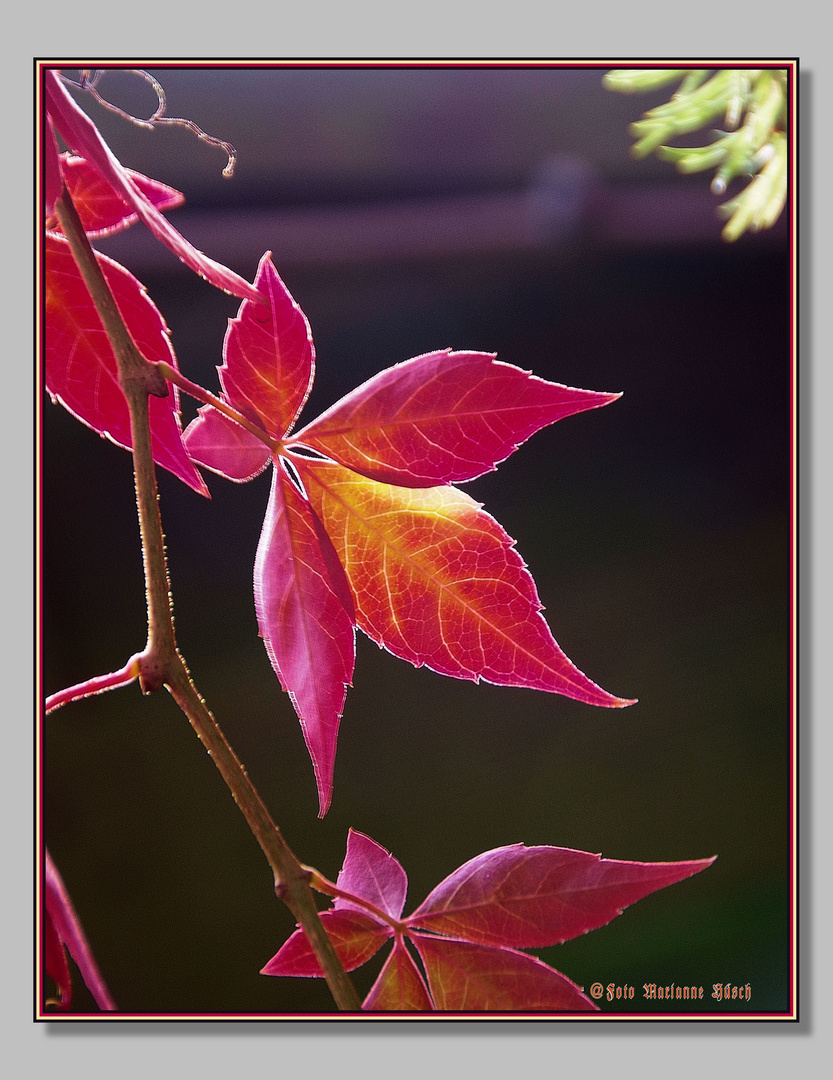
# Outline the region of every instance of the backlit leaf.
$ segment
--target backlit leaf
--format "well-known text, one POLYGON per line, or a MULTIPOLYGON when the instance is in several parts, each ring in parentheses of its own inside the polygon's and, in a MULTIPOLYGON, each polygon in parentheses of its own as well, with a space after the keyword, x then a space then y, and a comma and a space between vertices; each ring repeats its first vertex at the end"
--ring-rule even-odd
MULTIPOLYGON (((543 617, 536 586, 512 540, 490 514, 450 482, 475 477, 493 468, 538 429, 566 416, 609 403, 619 396, 581 390, 542 380, 487 353, 444 350, 419 356, 378 374, 295 434, 290 434, 313 384, 315 353, 308 321, 275 271, 268 251, 261 260, 256 281, 260 303, 244 300, 226 335, 220 378, 224 406, 237 411, 240 423, 205 405, 185 433, 185 443, 195 461, 232 480, 246 481, 259 473, 269 454, 285 468, 284 491, 290 475, 300 484, 291 495, 296 522, 307 521, 308 550, 341 566, 330 574, 331 585, 340 582, 352 598, 343 607, 370 638, 407 662, 458 678, 559 693, 592 705, 624 707, 633 701, 610 694, 584 675, 560 649, 543 617)), ((300 651, 294 648, 292 669, 278 647, 283 635, 275 612, 266 628, 261 598, 256 600, 272 663, 297 710, 315 763, 322 813, 329 803, 337 721, 343 703, 341 678, 348 682, 344 661, 325 662, 304 675, 300 651), (318 701, 302 689, 318 683, 318 701)), ((271 559, 281 562, 278 578, 291 580, 292 543, 273 534, 274 521, 285 521, 274 494, 259 551, 256 581, 267 581, 271 559)), ((294 610, 301 617, 303 589, 294 610)), ((311 665, 316 650, 306 650, 311 665)))
MULTIPOLYGON (((104 178, 101 174, 82 158, 64 153, 61 157, 61 169, 63 177, 85 231, 90 238, 111 235, 139 221, 138 213, 104 178)), ((184 203, 184 196, 173 188, 131 170, 124 171, 148 200, 160 210, 172 209, 184 203)), ((49 227, 60 234, 60 225, 50 223, 49 227)))
MULTIPOLYGON (((345 970, 351 971, 367 962, 392 935, 390 928, 380 923, 369 914, 353 909, 321 911, 320 917, 345 970)), ((261 970, 263 975, 304 977, 323 977, 323 972, 303 930, 298 928, 287 940, 279 951, 261 970)))
MULTIPOLYGON (((348 971, 369 959, 387 938, 394 937, 394 947, 364 1003, 364 1010, 489 1012, 586 1011, 598 1008, 575 983, 538 959, 517 950, 559 943, 605 924, 636 900, 707 868, 714 859, 669 863, 641 863, 602 859, 599 855, 564 848, 512 845, 488 851, 467 862, 442 881, 409 918, 400 918, 408 881, 403 868, 395 858, 371 838, 350 829, 344 864, 335 885, 316 885, 335 897, 332 908, 320 917, 348 971), (416 950, 427 975, 427 985, 406 944, 408 939, 416 950)), ((320 977, 322 973, 302 930, 298 929, 264 968, 263 974, 320 977)))
MULTIPOLYGON (((355 894, 379 907, 394 919, 399 919, 403 911, 407 890, 407 877, 400 863, 386 850, 367 836, 350 828, 348 833, 347 850, 344 862, 337 881, 338 887, 346 892, 355 894)), ((352 902, 342 897, 337 897, 334 904, 338 908, 355 907, 352 902)))
POLYGON ((495 948, 463 941, 414 934, 413 940, 426 969, 429 988, 436 1010, 469 1012, 592 1011, 598 1008, 571 980, 534 957, 508 949, 495 948))
POLYGON ((714 859, 666 863, 646 863, 611 860, 586 852, 554 847, 528 847, 518 844, 489 851, 464 864, 435 888, 408 920, 409 925, 485 944, 506 944, 521 948, 555 945, 599 927, 621 914, 624 908, 651 893, 705 869, 714 859))
MULTIPOLYGON (((122 448, 132 449, 129 410, 119 384, 115 355, 66 241, 50 234, 45 239, 45 308, 44 331, 45 385, 51 397, 87 425, 122 448)), ((101 254, 97 257, 125 322, 138 348, 150 360, 164 360, 176 367, 176 361, 165 322, 139 282, 126 269, 101 254)), ((170 384, 167 398, 148 397, 153 459, 200 493, 208 496, 208 490, 189 457, 182 442, 178 390, 170 384)))
POLYGON ((220 412, 212 405, 200 407, 197 417, 188 425, 183 434, 183 440, 189 455, 197 463, 235 482, 246 482, 263 472, 271 459, 270 450, 262 440, 220 412))
POLYGON ((249 420, 260 427, 271 437, 278 439, 290 430, 310 391, 314 375, 314 350, 310 329, 305 316, 288 291, 272 265, 268 251, 261 259, 255 283, 261 301, 243 301, 236 318, 230 321, 224 344, 224 363, 218 371, 226 400, 249 420))
POLYGON ((320 451, 360 474, 385 483, 419 487, 469 480, 491 470, 536 431, 564 417, 611 402, 621 395, 597 393, 550 383, 516 367, 496 361, 492 354, 443 350, 414 358, 387 369, 350 393, 297 434, 295 440, 320 451))
POLYGON ((544 620, 534 581, 505 530, 465 493, 451 486, 417 489, 381 484, 331 462, 295 461, 318 516, 332 539, 352 588, 358 625, 369 637, 402 659, 453 677, 556 692, 595 705, 621 707, 632 702, 612 696, 587 678, 561 651, 544 620))
POLYGON ((369 1011, 397 1011, 418 1012, 433 1011, 433 1005, 422 977, 402 938, 397 938, 394 946, 372 988, 363 1003, 362 1008, 369 1011))
POLYGON ((254 574, 254 596, 259 629, 272 664, 284 690, 288 692, 296 710, 315 771, 321 816, 325 814, 331 800, 337 733, 347 690, 352 678, 355 656, 355 641, 352 602, 342 569, 332 550, 332 546, 310 506, 279 465, 274 470, 270 498, 256 556, 254 574))

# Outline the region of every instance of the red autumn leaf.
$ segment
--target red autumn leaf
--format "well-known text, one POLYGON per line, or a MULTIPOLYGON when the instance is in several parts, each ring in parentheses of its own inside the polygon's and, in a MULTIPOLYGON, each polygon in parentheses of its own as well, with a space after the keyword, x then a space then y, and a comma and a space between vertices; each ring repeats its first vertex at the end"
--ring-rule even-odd
POLYGON ((284 690, 288 692, 298 715, 316 775, 321 817, 326 813, 332 793, 334 761, 338 728, 355 661, 355 639, 352 601, 343 571, 316 516, 279 464, 274 470, 270 498, 255 560, 254 592, 258 626, 272 664, 284 690))
POLYGON ((623 706, 631 702, 610 695, 587 678, 560 650, 540 612, 542 607, 531 575, 502 527, 465 493, 454 487, 406 488, 376 482, 331 462, 295 460, 312 505, 334 543, 347 573, 355 601, 357 624, 367 636, 400 658, 449 676, 561 693, 594 705, 623 706))
POLYGON ((402 939, 398 937, 380 973, 362 1005, 363 1010, 392 1012, 396 1011, 417 1012, 433 1011, 432 1001, 422 975, 402 939))
MULTIPOLYGON (((48 234, 45 243, 45 307, 44 332, 45 384, 50 396, 88 426, 125 449, 132 447, 128 405, 119 385, 115 355, 66 241, 48 234)), ((164 320, 140 283, 125 268, 101 254, 97 257, 125 322, 137 346, 149 360, 163 360, 176 367, 176 360, 164 320)), ((177 388, 170 386, 167 398, 149 397, 150 425, 154 460, 203 495, 209 491, 183 446, 177 388)))
POLYGON ((227 331, 219 373, 224 407, 237 412, 239 423, 209 404, 184 432, 185 445, 195 462, 239 483, 257 474, 269 459, 286 462, 280 490, 288 494, 293 476, 302 486, 291 493, 292 517, 280 508, 274 487, 257 561, 256 588, 260 628, 272 662, 297 711, 315 766, 322 814, 330 802, 336 734, 351 670, 345 615, 375 642, 411 663, 462 679, 546 690, 599 706, 622 707, 633 701, 611 695, 589 679, 561 651, 543 617, 535 584, 512 540, 481 506, 449 482, 487 472, 540 428, 570 414, 609 403, 619 396, 579 390, 544 381, 484 353, 443 351, 418 357, 377 375, 296 434, 289 436, 312 385, 316 355, 307 321, 265 253, 255 279, 262 303, 244 301, 227 331), (279 625, 290 609, 261 598, 273 558, 281 564, 269 587, 279 596, 290 581, 298 619, 311 588, 330 636, 319 650, 320 627, 302 650, 303 634, 279 625), (298 570, 292 574, 294 531, 303 520, 306 539, 298 570), (339 610, 335 598, 344 584, 351 597, 339 610))
POLYGON ((492 470, 534 432, 568 415, 609 403, 622 395, 597 393, 551 383, 495 359, 492 354, 445 350, 410 359, 378 374, 339 401, 295 436, 295 441, 316 449, 348 468, 383 483, 419 487, 470 480, 492 470))
MULTIPOLYGON (((262 302, 243 301, 236 319, 230 321, 223 348, 223 365, 218 369, 223 399, 247 420, 261 429, 267 439, 278 440, 289 432, 310 391, 314 375, 315 352, 307 320, 276 272, 267 251, 260 262, 255 282, 262 302)), ((264 468, 270 457, 269 445, 210 406, 203 406, 183 436, 189 452, 195 461, 230 479, 240 482, 250 479, 264 468)))
MULTIPOLYGON (((100 173, 81 157, 63 154, 60 159, 61 172, 85 231, 90 238, 110 235, 126 228, 140 220, 138 213, 107 181, 100 173)), ((125 170, 127 175, 147 199, 159 210, 167 210, 181 205, 185 197, 173 188, 131 170, 125 170)), ((60 226, 50 222, 49 227, 60 234, 60 226)))
MULTIPOLYGON (((93 123, 69 94, 56 70, 44 69, 43 94, 48 121, 73 153, 84 158, 136 213, 152 234, 188 266, 215 286, 234 295, 257 299, 257 290, 235 272, 211 259, 194 247, 169 223, 117 159, 93 123)), ((47 196, 47 212, 51 209, 54 186, 51 181, 47 196)), ((54 162, 48 163, 52 180, 54 162)))
POLYGON ((520 949, 558 944, 608 923, 626 907, 654 891, 701 871, 714 860, 665 863, 620 862, 582 851, 552 847, 525 847, 519 844, 483 853, 459 868, 434 889, 407 921, 410 926, 486 944, 509 944, 520 949))
POLYGON ((262 440, 240 425, 209 405, 199 408, 197 418, 188 425, 183 436, 187 450, 193 461, 234 482, 247 482, 261 473, 271 461, 270 449, 262 440))
MULTIPOLYGON (((323 911, 320 916, 337 954, 345 970, 352 971, 370 960, 393 934, 392 930, 373 916, 355 908, 323 911)), ((323 972, 303 930, 297 929, 284 944, 277 954, 264 966, 260 973, 266 975, 304 977, 323 977, 323 972)))
POLYGON ((309 324, 277 273, 268 252, 261 258, 255 282, 260 301, 243 301, 236 319, 230 321, 224 344, 224 364, 218 371, 226 400, 252 422, 263 428, 267 435, 278 439, 288 434, 309 394, 313 382, 315 354, 309 324))
MULTIPOLYGON (((467 862, 438 885, 410 917, 401 917, 408 880, 399 862, 377 842, 351 828, 344 863, 335 885, 326 885, 319 876, 318 885, 334 897, 333 907, 321 917, 345 968, 352 970, 372 957, 389 937, 395 945, 362 1008, 387 1011, 585 1011, 597 1008, 569 978, 519 949, 559 944, 608 923, 633 902, 709 867, 713 859, 668 863, 644 863, 607 860, 590 853, 554 847, 528 847, 518 844, 489 851, 467 862), (410 940, 423 964, 425 979, 404 943, 410 940)), ((263 974, 320 977, 322 972, 302 930, 298 928, 263 970, 263 974)))
POLYGON ((536 958, 508 949, 496 948, 444 938, 414 935, 413 940, 426 969, 428 984, 435 1010, 472 1012, 531 1011, 587 1011, 599 1008, 571 980, 536 958))
MULTIPOLYGON (((342 893, 354 894, 371 903, 396 921, 401 917, 407 894, 407 876, 399 861, 382 847, 364 834, 351 829, 348 834, 347 849, 344 862, 336 883, 342 893)), ((343 895, 335 897, 334 906, 341 909, 357 906, 343 895)), ((357 910, 366 910, 365 906, 359 905, 357 910)))

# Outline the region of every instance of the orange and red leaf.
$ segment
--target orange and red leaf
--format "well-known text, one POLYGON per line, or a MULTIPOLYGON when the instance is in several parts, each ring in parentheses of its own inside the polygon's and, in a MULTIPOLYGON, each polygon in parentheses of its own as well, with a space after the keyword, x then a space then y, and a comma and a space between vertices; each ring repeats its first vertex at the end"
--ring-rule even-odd
POLYGON ((302 459, 295 462, 316 512, 333 541, 353 592, 358 627, 380 645, 416 666, 425 665, 441 674, 506 686, 521 686, 558 693, 595 705, 621 707, 632 703, 608 693, 584 675, 561 651, 544 620, 535 584, 512 541, 499 524, 466 494, 454 487, 406 488, 376 482, 333 463, 302 459))
POLYGON ((277 273, 268 252, 261 259, 255 283, 260 300, 243 300, 236 318, 230 321, 224 344, 224 362, 219 372, 225 399, 237 410, 273 438, 279 439, 290 430, 309 393, 314 377, 314 348, 308 322, 277 273))

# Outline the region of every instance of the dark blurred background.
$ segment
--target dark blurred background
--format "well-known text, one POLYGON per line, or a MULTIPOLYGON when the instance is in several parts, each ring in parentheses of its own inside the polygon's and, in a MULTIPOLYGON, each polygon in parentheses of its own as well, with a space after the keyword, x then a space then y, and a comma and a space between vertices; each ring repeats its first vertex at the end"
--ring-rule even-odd
MULTIPOLYGON (((572 417, 536 435, 494 473, 465 486, 513 536, 537 583, 554 636, 573 661, 610 692, 640 700, 626 711, 595 709, 558 696, 460 682, 409 667, 359 636, 356 672, 340 731, 332 810, 319 822, 312 769, 290 701, 280 690, 256 631, 251 570, 268 492, 268 475, 237 486, 208 473, 209 502, 163 471, 160 488, 179 644, 198 686, 298 856, 334 879, 352 826, 396 854, 410 876, 408 912, 447 874, 482 850, 517 842, 581 848, 612 858, 656 861, 720 856, 710 870, 641 901, 604 929, 538 955, 586 988, 594 981, 635 985, 634 1009, 664 1008, 641 1000, 643 982, 704 985, 703 1011, 728 1009, 710 999, 712 983, 752 984, 752 1000, 732 1007, 757 1012, 789 1008, 790 674, 790 269, 787 225, 725 245, 708 174, 680 177, 669 164, 631 159, 628 124, 671 92, 620 97, 601 88, 603 68, 152 68, 167 94, 169 112, 236 146, 235 178, 223 180, 224 154, 180 127, 142 131, 76 93, 124 164, 183 190, 187 204, 170 218, 193 243, 251 280, 266 249, 312 325, 319 367, 304 421, 381 368, 438 347, 485 350, 552 381, 625 395, 607 408, 572 417)), ((292 917, 273 897, 269 867, 203 748, 166 693, 144 698, 132 687, 69 706, 46 719, 44 758, 44 832, 117 1003, 124 1011, 159 1013, 316 1012, 333 1007, 323 982, 262 977, 258 972, 292 931, 292 917)), ((44 402, 43 664, 46 693, 121 666, 146 638, 143 579, 129 455, 44 402)), ((138 226, 98 246, 137 274, 166 318, 183 373, 216 391, 223 335, 239 304, 197 278, 138 226)), ((156 104, 148 85, 125 73, 111 73, 99 89, 125 109, 146 117, 156 104)), ((378 959, 355 974, 363 993, 380 967, 378 959)), ((91 1001, 77 980, 74 1005, 87 1009, 91 1001)), ((196 406, 183 398, 186 423, 196 406)))

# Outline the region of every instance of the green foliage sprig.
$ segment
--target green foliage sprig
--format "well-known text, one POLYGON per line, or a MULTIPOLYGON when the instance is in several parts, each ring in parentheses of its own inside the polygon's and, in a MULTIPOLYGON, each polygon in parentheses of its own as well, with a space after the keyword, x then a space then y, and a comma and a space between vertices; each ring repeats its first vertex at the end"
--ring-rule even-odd
POLYGON ((717 167, 710 188, 717 195, 723 195, 732 180, 746 175, 751 180, 737 196, 719 206, 719 213, 728 220, 722 232, 724 240, 734 241, 746 231, 772 227, 786 203, 788 170, 788 86, 786 69, 722 69, 712 74, 706 69, 616 69, 603 76, 604 87, 622 93, 648 92, 680 80, 680 85, 669 101, 648 111, 629 128, 636 140, 631 153, 641 159, 654 152, 663 160, 673 162, 681 173, 693 173, 717 167), (725 129, 714 131, 711 144, 693 147, 669 146, 668 140, 699 130, 722 115, 725 129))

